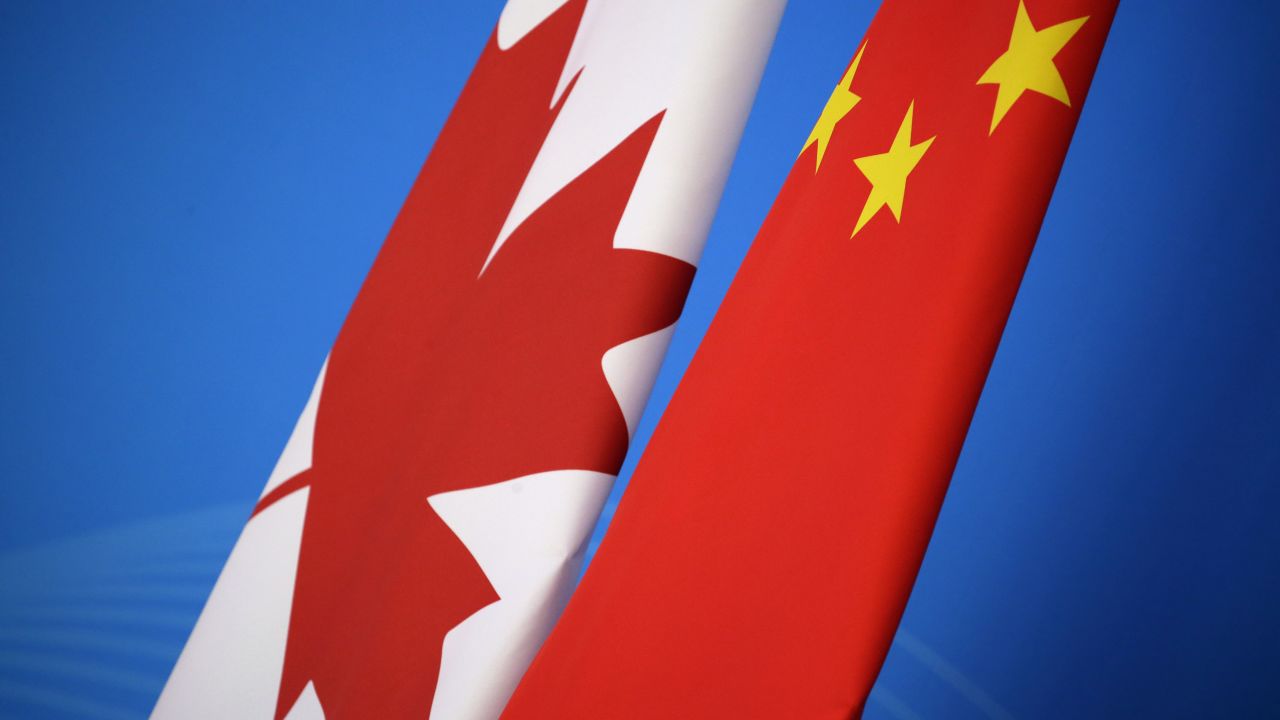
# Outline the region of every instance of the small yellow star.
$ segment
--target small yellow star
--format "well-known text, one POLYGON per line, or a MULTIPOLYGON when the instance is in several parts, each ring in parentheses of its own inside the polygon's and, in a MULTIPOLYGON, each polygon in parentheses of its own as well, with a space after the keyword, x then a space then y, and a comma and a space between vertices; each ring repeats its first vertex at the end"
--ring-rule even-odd
POLYGON ((1037 31, 1029 18, 1024 2, 1020 0, 1008 49, 984 73, 976 84, 995 84, 999 86, 989 134, 991 134, 1015 102, 1028 90, 1033 90, 1070 106, 1070 101, 1065 85, 1053 59, 1089 18, 1085 16, 1057 24, 1037 31))
POLYGON ((854 163, 872 185, 871 190, 853 231, 851 238, 883 207, 888 206, 896 220, 900 222, 907 178, 930 147, 936 136, 913 145, 911 141, 914 101, 909 107, 888 151, 884 153, 855 159, 854 163))
POLYGON ((858 52, 849 68, 831 94, 815 125, 802 148, 802 153, 817 141, 817 150, 815 172, 820 167, 824 153, 832 135, 836 124, 847 115, 852 108, 860 101, 861 97, 851 91, 849 88, 865 48, 865 44, 858 52))

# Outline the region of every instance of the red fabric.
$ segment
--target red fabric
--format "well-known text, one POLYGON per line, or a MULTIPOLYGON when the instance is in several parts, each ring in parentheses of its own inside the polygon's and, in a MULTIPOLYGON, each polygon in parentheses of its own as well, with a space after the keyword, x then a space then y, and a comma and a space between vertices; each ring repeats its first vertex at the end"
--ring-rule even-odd
POLYGON ((1114 12, 1114 0, 1026 0, 1028 14, 1038 29, 1088 15, 1089 19, 1054 58, 1072 102, 1070 106, 1035 91, 1024 93, 989 134, 998 87, 976 82, 1009 45, 1018 1, 887 0, 867 33, 865 52, 850 87, 862 100, 840 121, 818 170, 812 145, 801 154, 643 458, 597 556, 559 623, 516 691, 503 717, 509 720, 655 718, 848 718, 861 712, 904 609, 970 420, 1042 219, 1114 12), (850 238, 872 186, 852 160, 886 151, 914 101, 912 144, 936 138, 907 180, 900 223, 884 208, 850 238))
POLYGON ((485 260, 559 108, 549 106, 585 3, 570 2, 506 52, 491 38, 375 263, 332 350, 319 403, 312 468, 278 486, 259 503, 258 512, 301 487, 310 487, 276 718, 284 716, 311 681, 328 718, 426 718, 432 704, 444 633, 498 597, 472 556, 426 502, 431 495, 566 467, 616 473, 629 443, 625 421, 600 367, 606 350, 675 322, 694 268, 662 254, 613 248, 613 235, 662 117, 656 116, 544 204, 514 232, 481 275, 485 260))

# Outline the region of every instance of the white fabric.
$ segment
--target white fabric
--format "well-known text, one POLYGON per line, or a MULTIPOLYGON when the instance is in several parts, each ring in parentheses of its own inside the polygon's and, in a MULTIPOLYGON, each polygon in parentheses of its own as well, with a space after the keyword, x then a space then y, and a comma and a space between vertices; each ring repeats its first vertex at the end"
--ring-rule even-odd
POLYGON ((429 718, 498 718, 520 677, 562 611, 580 567, 585 544, 614 479, 612 475, 580 470, 563 470, 531 475, 483 487, 439 494, 428 499, 432 507, 472 553, 501 599, 477 612, 449 632, 444 640, 440 674, 429 718))
POLYGON ((602 358, 602 370, 624 416, 629 436, 633 435, 642 413, 653 381, 675 328, 674 324, 665 328, 618 345, 606 352, 602 358))
POLYGON ((191 636, 156 705, 151 717, 190 720, 271 720, 274 713, 281 677, 303 523, 309 490, 303 488, 265 509, 247 524, 217 582, 191 636))
POLYGON ((521 223, 552 196, 657 113, 666 112, 624 213, 613 244, 618 247, 652 250, 695 264, 700 253, 786 0, 599 0, 589 3, 561 78, 555 102, 577 74, 581 73, 554 124, 491 251, 489 261, 521 223))

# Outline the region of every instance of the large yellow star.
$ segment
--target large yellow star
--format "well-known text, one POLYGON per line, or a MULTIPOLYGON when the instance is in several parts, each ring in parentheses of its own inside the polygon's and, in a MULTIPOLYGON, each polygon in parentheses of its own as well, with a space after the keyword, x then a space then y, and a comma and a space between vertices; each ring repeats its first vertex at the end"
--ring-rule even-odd
POLYGON ((823 156, 837 123, 846 116, 853 107, 860 101, 861 97, 851 91, 849 87, 856 72, 865 47, 865 45, 857 53, 849 68, 833 91, 820 116, 802 148, 802 153, 816 142, 817 150, 815 172, 820 168, 823 156))
POLYGON ((871 190, 854 229, 851 238, 883 207, 888 206, 896 220, 900 222, 907 178, 930 147, 936 136, 913 145, 911 141, 914 102, 912 102, 887 152, 855 159, 854 163, 872 185, 871 190))
POLYGON ((1028 90, 1033 90, 1070 106, 1070 100, 1062 76, 1052 60, 1089 18, 1085 16, 1057 24, 1037 31, 1029 18, 1024 2, 1020 0, 1008 49, 982 75, 977 84, 998 84, 998 90, 994 112, 989 132, 991 134, 1015 102, 1028 90))

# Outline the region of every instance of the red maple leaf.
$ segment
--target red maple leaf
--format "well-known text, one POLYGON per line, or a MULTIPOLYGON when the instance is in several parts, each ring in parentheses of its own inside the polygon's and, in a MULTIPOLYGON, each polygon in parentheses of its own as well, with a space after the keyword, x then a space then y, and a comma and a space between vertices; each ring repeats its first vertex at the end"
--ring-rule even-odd
POLYGON ((498 597, 473 558, 426 501, 436 493, 480 486, 543 471, 570 469, 617 473, 628 442, 626 423, 602 373, 601 358, 608 349, 674 323, 693 274, 692 266, 662 254, 613 248, 613 235, 662 116, 654 117, 537 210, 513 233, 481 275, 481 267, 559 108, 547 108, 582 11, 581 1, 571 3, 506 52, 491 39, 364 285, 332 350, 318 408, 312 466, 262 499, 259 511, 302 486, 310 487, 276 718, 283 718, 310 681, 329 719, 425 717, 434 695, 444 634, 498 597))

